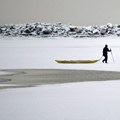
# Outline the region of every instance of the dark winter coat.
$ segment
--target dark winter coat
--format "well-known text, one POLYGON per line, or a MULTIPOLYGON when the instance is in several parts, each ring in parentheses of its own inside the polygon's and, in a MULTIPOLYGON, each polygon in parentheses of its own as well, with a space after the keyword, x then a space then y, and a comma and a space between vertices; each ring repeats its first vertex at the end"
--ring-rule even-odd
POLYGON ((103 55, 105 58, 108 54, 108 52, 112 51, 107 48, 109 47, 104 47, 103 50, 103 55))

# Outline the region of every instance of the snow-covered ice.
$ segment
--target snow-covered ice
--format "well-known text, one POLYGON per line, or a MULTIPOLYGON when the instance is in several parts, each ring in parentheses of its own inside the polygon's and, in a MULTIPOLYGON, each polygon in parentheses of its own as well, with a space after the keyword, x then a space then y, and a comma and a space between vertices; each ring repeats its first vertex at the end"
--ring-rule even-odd
POLYGON ((120 61, 120 57, 119 53, 120 49, 120 39, 119 37, 89 38, 45 38, 29 38, 25 37, 15 38, 5 37, 0 39, 0 69, 22 69, 26 68, 37 69, 52 69, 76 69, 105 70, 120 71, 120 66, 119 68, 120 61), (84 64, 71 65, 73 64, 65 65, 58 64, 54 61, 57 59, 97 59, 101 58, 102 54, 102 50, 106 43, 109 47, 110 49, 111 47, 113 55, 113 59, 111 53, 109 53, 109 57, 108 64, 104 64, 100 61, 95 64, 84 64), (114 57, 114 62, 113 60, 114 57))
POLYGON ((38 87, 30 88, 13 89, 9 90, 4 90, 0 91, 0 119, 3 120, 97 120, 119 120, 120 118, 120 113, 119 115, 120 107, 120 81, 107 81, 103 82, 92 82, 72 83, 60 85, 47 85, 38 87))
MULTIPOLYGON (((12 89, 0 90, 0 120, 120 120, 120 115, 119 113, 120 109, 120 80, 114 80, 112 81, 88 82, 63 84, 36 86, 38 87, 12 89)), ((101 70, 116 71, 120 71, 120 53, 119 55, 120 47, 120 37, 93 38, 84 38, 80 39, 68 38, 49 38, 45 39, 41 38, 9 38, 3 37, 5 38, 0 38, 0 69, 22 69, 26 68, 31 69, 37 68, 38 69, 48 69, 46 68, 55 69, 72 69, 101 70), (81 64, 73 65, 66 65, 58 64, 53 60, 58 59, 99 59, 102 55, 102 49, 106 43, 112 50, 114 62, 110 53, 109 54, 109 64, 103 64, 100 60, 98 63, 85 65, 81 64)))

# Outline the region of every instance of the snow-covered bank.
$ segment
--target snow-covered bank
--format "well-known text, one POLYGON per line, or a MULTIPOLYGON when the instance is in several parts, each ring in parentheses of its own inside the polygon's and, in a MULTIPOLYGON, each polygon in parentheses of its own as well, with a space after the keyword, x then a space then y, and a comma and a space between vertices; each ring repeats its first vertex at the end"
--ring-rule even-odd
POLYGON ((48 85, 37 87, 31 88, 27 88, 6 90, 0 91, 0 119, 3 120, 56 120, 109 120, 119 120, 120 118, 119 109, 120 111, 120 81, 106 81, 104 82, 87 82, 74 84, 52 85, 48 85))
POLYGON ((55 24, 45 23, 29 23, 31 24, 27 24, 11 25, 6 25, 0 26, 0 35, 5 36, 31 36, 48 37, 71 37, 69 36, 76 37, 101 37, 114 35, 116 36, 120 36, 120 25, 114 24, 116 25, 111 25, 113 24, 109 23, 105 25, 97 26, 99 25, 93 26, 74 26, 70 24, 54 23, 55 24))

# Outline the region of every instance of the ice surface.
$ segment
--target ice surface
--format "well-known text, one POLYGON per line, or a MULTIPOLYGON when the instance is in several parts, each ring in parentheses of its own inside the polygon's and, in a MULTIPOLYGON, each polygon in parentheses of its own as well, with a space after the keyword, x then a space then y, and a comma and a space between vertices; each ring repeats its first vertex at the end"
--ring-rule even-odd
POLYGON ((120 66, 119 68, 120 60, 120 55, 118 54, 120 50, 120 39, 119 37, 115 37, 95 38, 61 38, 63 37, 55 38, 47 38, 21 37, 1 37, 0 40, 0 69, 21 69, 28 68, 35 69, 33 68, 40 69, 68 69, 76 69, 105 70, 120 71, 120 66), (103 64, 100 59, 100 61, 94 64, 73 64, 65 65, 56 63, 55 60, 58 59, 68 59, 72 60, 77 59, 97 59, 101 58, 102 54, 102 50, 106 43, 109 47, 110 48, 112 49, 112 56, 109 52, 109 57, 108 64, 103 64), (113 60, 114 57, 114 62, 113 60))
MULTIPOLYGON (((22 88, 12 89, 0 90, 0 120, 120 120, 120 113, 119 115, 120 107, 120 80, 115 81, 88 82, 74 83, 65 84, 47 85, 28 88, 22 88)), ((86 38, 81 39, 67 38, 51 38, 47 39, 39 38, 23 38, 25 37, 17 38, 12 38, 0 37, 0 69, 21 69, 26 68, 31 69, 35 68, 40 69, 48 69, 46 68, 55 69, 82 69, 99 70, 120 71, 120 53, 119 55, 120 47, 120 37, 109 37, 96 39, 86 38), (53 60, 58 59, 99 59, 102 55, 102 49, 106 43, 112 50, 113 55, 115 60, 114 63, 111 54, 109 54, 109 64, 104 64, 100 61, 94 64, 88 64, 66 65, 58 64, 53 60)))
POLYGON ((120 111, 120 81, 107 81, 103 82, 85 82, 72 84, 54 85, 47 85, 38 87, 30 88, 13 89, 9 90, 4 90, 0 91, 0 119, 3 120, 56 120, 107 120, 119 120, 120 118, 119 109, 120 111))

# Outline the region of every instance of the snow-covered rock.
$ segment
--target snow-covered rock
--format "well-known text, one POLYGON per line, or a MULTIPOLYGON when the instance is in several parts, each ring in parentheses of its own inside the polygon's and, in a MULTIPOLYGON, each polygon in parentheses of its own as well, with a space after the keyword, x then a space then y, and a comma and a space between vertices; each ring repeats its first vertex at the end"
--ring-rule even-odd
POLYGON ((67 37, 85 37, 98 37, 114 35, 120 36, 120 25, 114 25, 110 23, 106 24, 107 25, 95 26, 75 26, 70 24, 54 23, 55 24, 47 23, 29 23, 31 24, 26 24, 10 25, 6 25, 0 26, 0 35, 5 36, 31 36, 48 37, 60 37, 58 36, 67 37))

